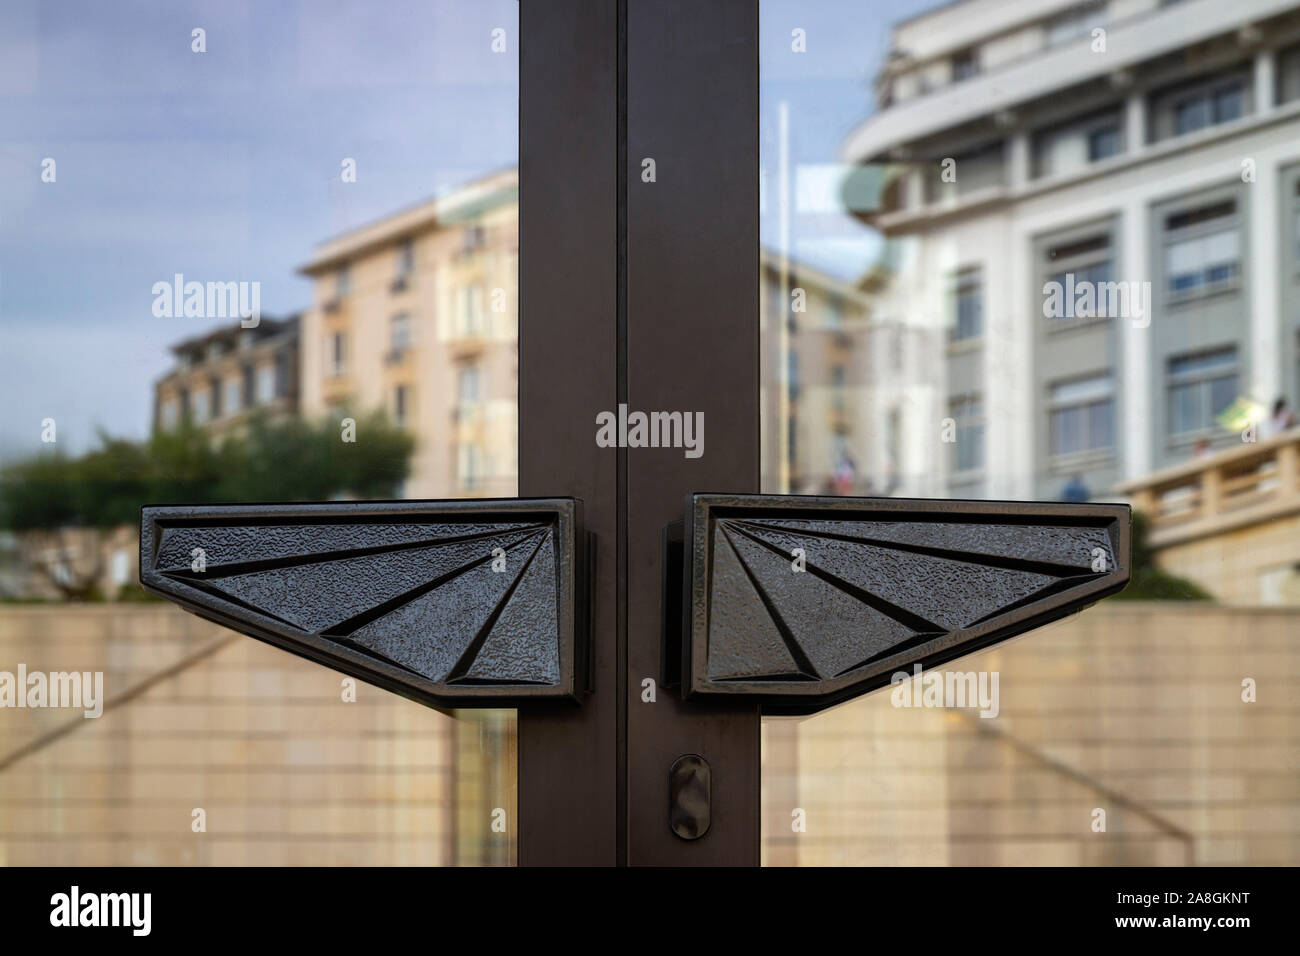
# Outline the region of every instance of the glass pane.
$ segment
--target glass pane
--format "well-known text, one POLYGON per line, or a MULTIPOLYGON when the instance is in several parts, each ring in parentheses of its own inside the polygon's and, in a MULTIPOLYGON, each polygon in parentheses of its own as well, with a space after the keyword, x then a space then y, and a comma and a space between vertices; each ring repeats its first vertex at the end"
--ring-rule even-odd
POLYGON ((1100 4, 1054 16, 1045 6, 986 0, 761 0, 762 267, 763 487, 765 492, 1132 502, 1137 513, 1136 573, 1126 593, 1011 643, 946 666, 942 675, 969 675, 979 700, 926 702, 912 679, 811 718, 764 720, 763 851, 767 864, 1294 864, 1300 862, 1300 793, 1288 757, 1300 743, 1300 719, 1285 703, 1294 697, 1300 623, 1300 485, 1276 476, 1294 476, 1300 441, 1293 410, 1300 400, 1300 265, 1295 240, 1300 178, 1300 36, 1288 10, 1259 22, 1213 2, 1100 4), (834 362, 815 344, 828 291, 854 293, 834 362), (833 408, 794 398, 832 380, 841 399, 833 408), (1238 32, 1250 25, 1278 43, 1243 47, 1238 32), (1223 149, 1247 161, 1240 177, 1223 174, 1223 149), (853 487, 834 480, 840 455, 855 464, 853 487), (1267 701, 1252 689, 1262 673, 1281 683, 1267 701))
POLYGON ((515 858, 515 717, 513 711, 439 713, 219 627, 146 596, 137 583, 138 507, 148 503, 512 496, 516 490, 518 8, 515 0, 453 0, 384 6, 358 0, 287 4, 215 2, 193 5, 14 2, 0 5, 0 314, 4 525, 0 527, 0 674, 87 673, 87 705, 4 709, 0 730, 0 864, 510 864, 515 858))

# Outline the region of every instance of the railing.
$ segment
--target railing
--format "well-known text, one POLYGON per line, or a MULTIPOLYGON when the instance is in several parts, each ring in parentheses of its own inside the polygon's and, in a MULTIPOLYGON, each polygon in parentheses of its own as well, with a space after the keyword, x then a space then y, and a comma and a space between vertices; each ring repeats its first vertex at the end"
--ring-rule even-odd
POLYGON ((1139 480, 1119 484, 1116 490, 1126 495, 1135 509, 1144 512, 1150 520, 1150 543, 1158 547, 1275 518, 1280 515, 1300 511, 1300 428, 1293 428, 1274 437, 1165 469, 1139 480))

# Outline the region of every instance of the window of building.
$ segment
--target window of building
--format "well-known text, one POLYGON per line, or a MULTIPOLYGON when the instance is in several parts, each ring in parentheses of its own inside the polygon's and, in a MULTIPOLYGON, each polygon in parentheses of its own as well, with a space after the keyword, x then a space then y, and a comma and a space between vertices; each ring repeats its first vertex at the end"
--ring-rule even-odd
POLYGON ((456 299, 456 307, 462 336, 476 336, 483 332, 483 315, 484 289, 480 284, 464 285, 457 290, 456 299))
POLYGON ((346 348, 346 334, 342 332, 334 332, 330 338, 328 349, 330 374, 335 377, 346 375, 346 363, 347 359, 346 348))
POLYGON ((955 277, 953 301, 953 322, 950 332, 950 340, 954 342, 972 340, 980 337, 983 332, 983 297, 982 270, 978 267, 960 270, 955 277))
POLYGON ((1064 174, 1123 152, 1124 144, 1121 119, 1116 109, 1109 108, 1040 130, 1033 137, 1033 175, 1037 177, 1064 174))
POLYGON ((252 408, 256 403, 257 399, 254 367, 250 364, 244 364, 241 369, 243 398, 242 405, 246 408, 252 408))
POLYGON ((233 377, 226 380, 225 385, 225 393, 223 404, 225 414, 230 415, 236 414, 242 407, 243 384, 242 379, 233 377))
POLYGON ((210 412, 212 419, 220 419, 225 413, 222 406, 222 382, 218 379, 214 378, 209 380, 210 406, 210 412))
POLYGON ((1276 56, 1276 102, 1280 105, 1293 101, 1300 97, 1300 46, 1293 46, 1279 52, 1276 56))
POLYGON ((1236 400, 1238 393, 1237 348, 1233 347, 1169 358, 1167 384, 1169 433, 1173 436, 1189 435, 1213 430, 1216 418, 1236 400))
POLYGON ((1106 450, 1113 447, 1113 381, 1109 373, 1052 384, 1049 390, 1049 453, 1054 457, 1106 450))
POLYGON ((480 397, 480 368, 476 365, 467 365, 460 368, 458 380, 458 389, 459 401, 463 403, 470 403, 477 402, 480 397))
POLYGON ((410 276, 414 270, 414 245, 413 240, 407 239, 399 244, 397 248, 396 267, 396 277, 403 278, 410 276))
POLYGON ((179 424, 179 402, 173 399, 163 403, 161 411, 161 422, 164 430, 174 429, 179 424))
POLYGON ((468 255, 484 247, 486 243, 486 230, 482 225, 474 224, 466 227, 462 235, 462 253, 468 255))
POLYGON ((1107 19, 1107 13, 1105 5, 1101 3, 1092 3, 1067 11, 1048 20, 1044 26, 1044 36, 1048 48, 1065 44, 1090 34, 1093 29, 1105 23, 1107 19))
POLYGON ((273 401, 276 396, 276 379, 274 366, 268 364, 261 367, 257 370, 256 381, 256 400, 258 404, 267 404, 273 401))
POLYGON ((466 489, 474 489, 481 483, 483 475, 482 458, 482 451, 476 444, 466 443, 459 446, 458 462, 459 480, 461 485, 466 489))
POLYGON ((787 390, 791 401, 799 399, 800 389, 799 364, 799 353, 791 347, 787 354, 787 374, 788 386, 787 390))
POLYGON ((193 396, 192 416, 195 424, 202 424, 208 422, 210 411, 210 392, 205 389, 199 389, 193 396))
POLYGON ((1204 128, 1240 118, 1244 112, 1244 85, 1242 80, 1234 79, 1220 85, 1202 88, 1176 101, 1173 106, 1173 130, 1175 135, 1183 135, 1204 128))
POLYGON ((976 471, 984 468, 984 422, 981 396, 969 395, 955 398, 950 402, 950 414, 956 425, 953 446, 953 471, 958 473, 976 471))
POLYGON ((1217 291, 1235 280, 1239 271, 1239 234, 1235 201, 1225 201, 1166 216, 1164 253, 1166 288, 1172 295, 1186 296, 1217 291))
POLYGON ((926 201, 950 200, 1003 185, 1005 181, 1005 142, 1000 140, 991 144, 957 154, 935 163, 934 172, 925 179, 926 201), (945 181, 944 174, 949 168, 955 178, 945 181))
POLYGON ((1111 122, 1091 129, 1088 134, 1088 162, 1096 162, 1117 155, 1121 152, 1121 136, 1119 123, 1111 122))
POLYGON ((410 346, 412 334, 410 316, 404 312, 392 317, 390 324, 390 345, 393 352, 399 355, 410 346))
POLYGON ((844 323, 845 303, 841 296, 832 293, 828 295, 826 306, 826 324, 828 329, 835 330, 841 329, 844 323))
POLYGON ((952 74, 952 82, 960 82, 976 76, 979 72, 979 63, 977 51, 973 48, 954 54, 951 62, 952 74))
POLYGON ((1294 191, 1298 201, 1294 204, 1292 215, 1293 221, 1293 240, 1294 242, 1293 253, 1297 260, 1300 260, 1300 180, 1297 180, 1294 191))
POLYGON ((335 277, 335 289, 336 297, 342 298, 349 294, 351 290, 350 270, 345 264, 337 270, 335 277))
POLYGON ((279 349, 275 354, 274 361, 274 385, 276 397, 285 397, 291 393, 296 355, 293 349, 287 347, 279 349))
POLYGON ((394 421, 398 427, 405 427, 408 423, 408 419, 410 408, 410 393, 411 387, 407 385, 397 385, 393 391, 393 415, 394 421))
POLYGON ((1070 289, 1079 290, 1091 284, 1094 307, 1093 315, 1103 315, 1103 305, 1107 303, 1099 294, 1103 284, 1113 281, 1113 254, 1110 235, 1109 231, 1079 239, 1074 239, 1046 248, 1047 270, 1045 283, 1055 283, 1061 292, 1061 308, 1057 310, 1044 309, 1047 318, 1052 321, 1063 321, 1090 317, 1076 311, 1077 290, 1074 299, 1070 299, 1070 289))

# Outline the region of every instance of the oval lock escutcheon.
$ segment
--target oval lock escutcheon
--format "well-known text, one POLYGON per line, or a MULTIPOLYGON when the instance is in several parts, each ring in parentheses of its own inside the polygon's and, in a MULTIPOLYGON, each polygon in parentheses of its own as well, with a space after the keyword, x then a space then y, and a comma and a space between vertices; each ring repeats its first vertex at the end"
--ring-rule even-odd
POLYGON ((709 764, 701 755, 687 754, 677 758, 670 769, 669 780, 669 820, 671 828, 678 837, 687 840, 699 839, 708 831, 711 820, 711 772, 709 764))

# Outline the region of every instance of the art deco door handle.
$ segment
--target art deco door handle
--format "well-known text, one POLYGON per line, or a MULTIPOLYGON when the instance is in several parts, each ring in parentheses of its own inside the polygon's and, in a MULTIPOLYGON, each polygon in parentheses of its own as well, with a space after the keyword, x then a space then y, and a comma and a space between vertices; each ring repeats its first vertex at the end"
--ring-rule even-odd
POLYGON ((462 501, 356 502, 281 505, 149 506, 141 509, 141 585, 197 614, 294 653, 434 707, 511 706, 541 699, 579 699, 585 677, 588 541, 583 531, 581 503, 573 498, 462 501))
MULTIPOLYGON (((684 530, 665 551, 665 675, 686 697, 747 695, 771 713, 810 713, 880 687, 897 671, 935 666, 1069 614, 1125 587, 1129 576, 1129 508, 1118 505, 696 494, 688 497, 684 530)), ((433 707, 511 706, 548 699, 579 700, 586 687, 592 538, 583 530, 581 502, 560 498, 142 508, 140 577, 143 587, 219 623, 433 707)))
POLYGON ((1127 505, 695 494, 687 499, 684 546, 680 677, 684 696, 748 695, 770 713, 810 713, 885 685, 896 672, 938 665, 1073 613, 1125 587, 1130 575, 1130 510, 1127 505))

